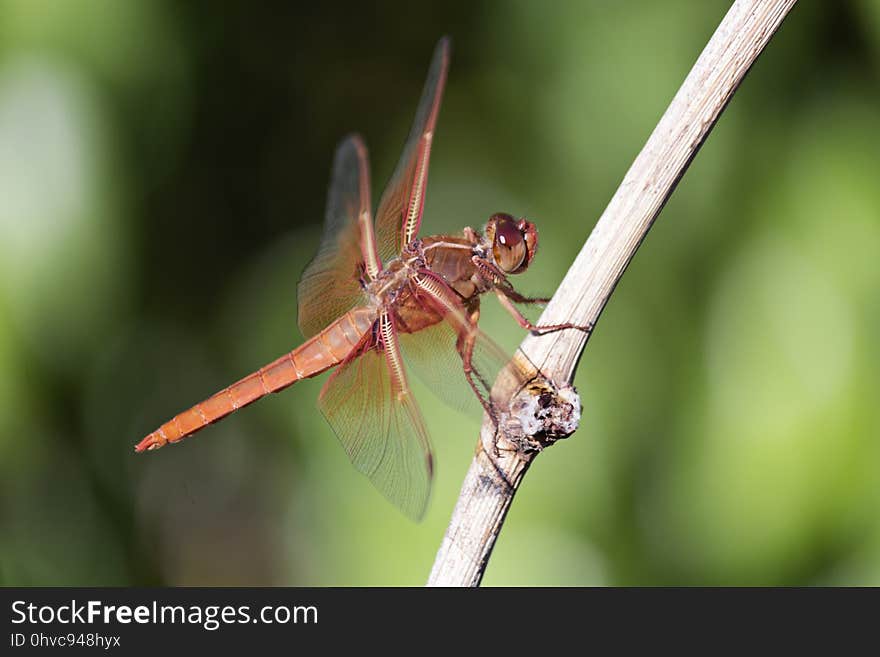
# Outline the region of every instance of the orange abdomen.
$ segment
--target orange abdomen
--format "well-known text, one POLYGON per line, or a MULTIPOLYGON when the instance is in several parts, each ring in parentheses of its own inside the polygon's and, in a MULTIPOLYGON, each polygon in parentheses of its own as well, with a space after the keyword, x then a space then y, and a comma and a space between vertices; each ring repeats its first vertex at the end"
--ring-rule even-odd
POLYGON ((365 333, 371 330, 376 317, 375 310, 364 307, 350 311, 294 350, 176 416, 148 435, 134 448, 138 452, 156 449, 168 443, 174 443, 190 435, 270 393, 277 392, 302 379, 315 376, 340 363, 359 344, 365 333))

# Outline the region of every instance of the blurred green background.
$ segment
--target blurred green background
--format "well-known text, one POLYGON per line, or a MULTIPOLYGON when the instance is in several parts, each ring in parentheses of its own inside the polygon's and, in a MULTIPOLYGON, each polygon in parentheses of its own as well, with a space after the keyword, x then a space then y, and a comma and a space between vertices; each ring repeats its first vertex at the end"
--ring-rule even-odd
MULTIPOLYGON (((330 165, 337 140, 352 130, 363 134, 371 150, 375 199, 394 166, 417 103, 434 44, 443 33, 453 36, 453 61, 434 151, 424 232, 452 232, 501 210, 530 217, 541 227, 541 251, 519 286, 529 294, 552 292, 728 6, 726 1, 537 2, 455 1, 429 6, 402 1, 271 4, 150 1, 0 0, 0 582, 5 585, 419 585, 425 581, 476 442, 477 424, 417 390, 438 453, 435 492, 425 521, 414 525, 383 499, 352 467, 314 405, 323 376, 268 398, 177 446, 135 457, 132 445, 171 416, 297 345, 296 283, 319 238, 330 165)), ((583 429, 539 458, 516 498, 483 582, 490 585, 719 584, 880 584, 880 1, 876 0, 800 3, 755 66, 676 191, 612 298, 581 361, 576 381, 584 403, 583 429)), ((522 332, 488 300, 483 327, 511 349, 522 332)))

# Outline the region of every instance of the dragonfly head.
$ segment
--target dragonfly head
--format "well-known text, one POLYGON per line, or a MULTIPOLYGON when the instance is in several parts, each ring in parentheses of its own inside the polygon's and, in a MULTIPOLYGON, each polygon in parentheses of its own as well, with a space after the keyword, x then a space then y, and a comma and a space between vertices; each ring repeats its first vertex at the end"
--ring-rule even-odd
POLYGON ((491 249, 495 264, 503 271, 508 274, 516 274, 526 270, 536 253, 538 238, 536 226, 524 218, 516 219, 507 213, 496 213, 491 216, 486 225, 484 233, 487 244, 491 249))

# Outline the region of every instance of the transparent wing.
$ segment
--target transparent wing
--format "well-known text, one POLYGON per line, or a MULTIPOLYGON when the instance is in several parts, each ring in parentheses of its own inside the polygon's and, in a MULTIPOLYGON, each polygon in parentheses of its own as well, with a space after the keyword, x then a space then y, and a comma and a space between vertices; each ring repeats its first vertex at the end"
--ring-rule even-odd
POLYGON ((383 262, 399 254, 403 246, 408 243, 417 235, 422 216, 431 148, 440 104, 448 70, 450 46, 449 39, 444 37, 436 46, 426 82, 412 127, 395 171, 382 196, 376 214, 376 238, 379 256, 383 262))
POLYGON ((356 468, 368 476, 380 492, 412 519, 419 520, 423 515, 429 499, 433 470, 430 442, 421 414, 414 400, 406 379, 393 320, 388 314, 382 314, 374 332, 365 336, 361 344, 337 369, 325 385, 319 397, 319 407, 338 437, 356 468))
POLYGON ((472 415, 481 416, 491 401, 490 391, 499 373, 511 363, 511 357, 472 322, 458 295, 438 275, 425 271, 415 278, 412 288, 420 309, 417 317, 403 310, 397 321, 404 358, 412 370, 437 396, 453 408, 472 415))
POLYGON ((375 244, 370 217, 369 167, 366 149, 360 137, 353 135, 342 141, 336 151, 328 194, 324 228, 318 252, 304 271, 298 286, 298 324, 305 337, 313 336, 341 315, 362 302, 361 277, 375 275, 378 259, 375 254, 375 244))

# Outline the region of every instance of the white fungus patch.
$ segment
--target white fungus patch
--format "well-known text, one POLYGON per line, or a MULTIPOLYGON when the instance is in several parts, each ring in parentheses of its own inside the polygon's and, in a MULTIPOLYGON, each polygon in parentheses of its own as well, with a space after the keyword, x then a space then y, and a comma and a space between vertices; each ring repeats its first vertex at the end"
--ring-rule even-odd
POLYGON ((569 384, 557 386, 550 382, 542 379, 531 382, 512 401, 506 424, 508 438, 520 448, 528 451, 539 450, 555 442, 572 434, 578 428, 582 409, 579 395, 574 387, 569 384))

